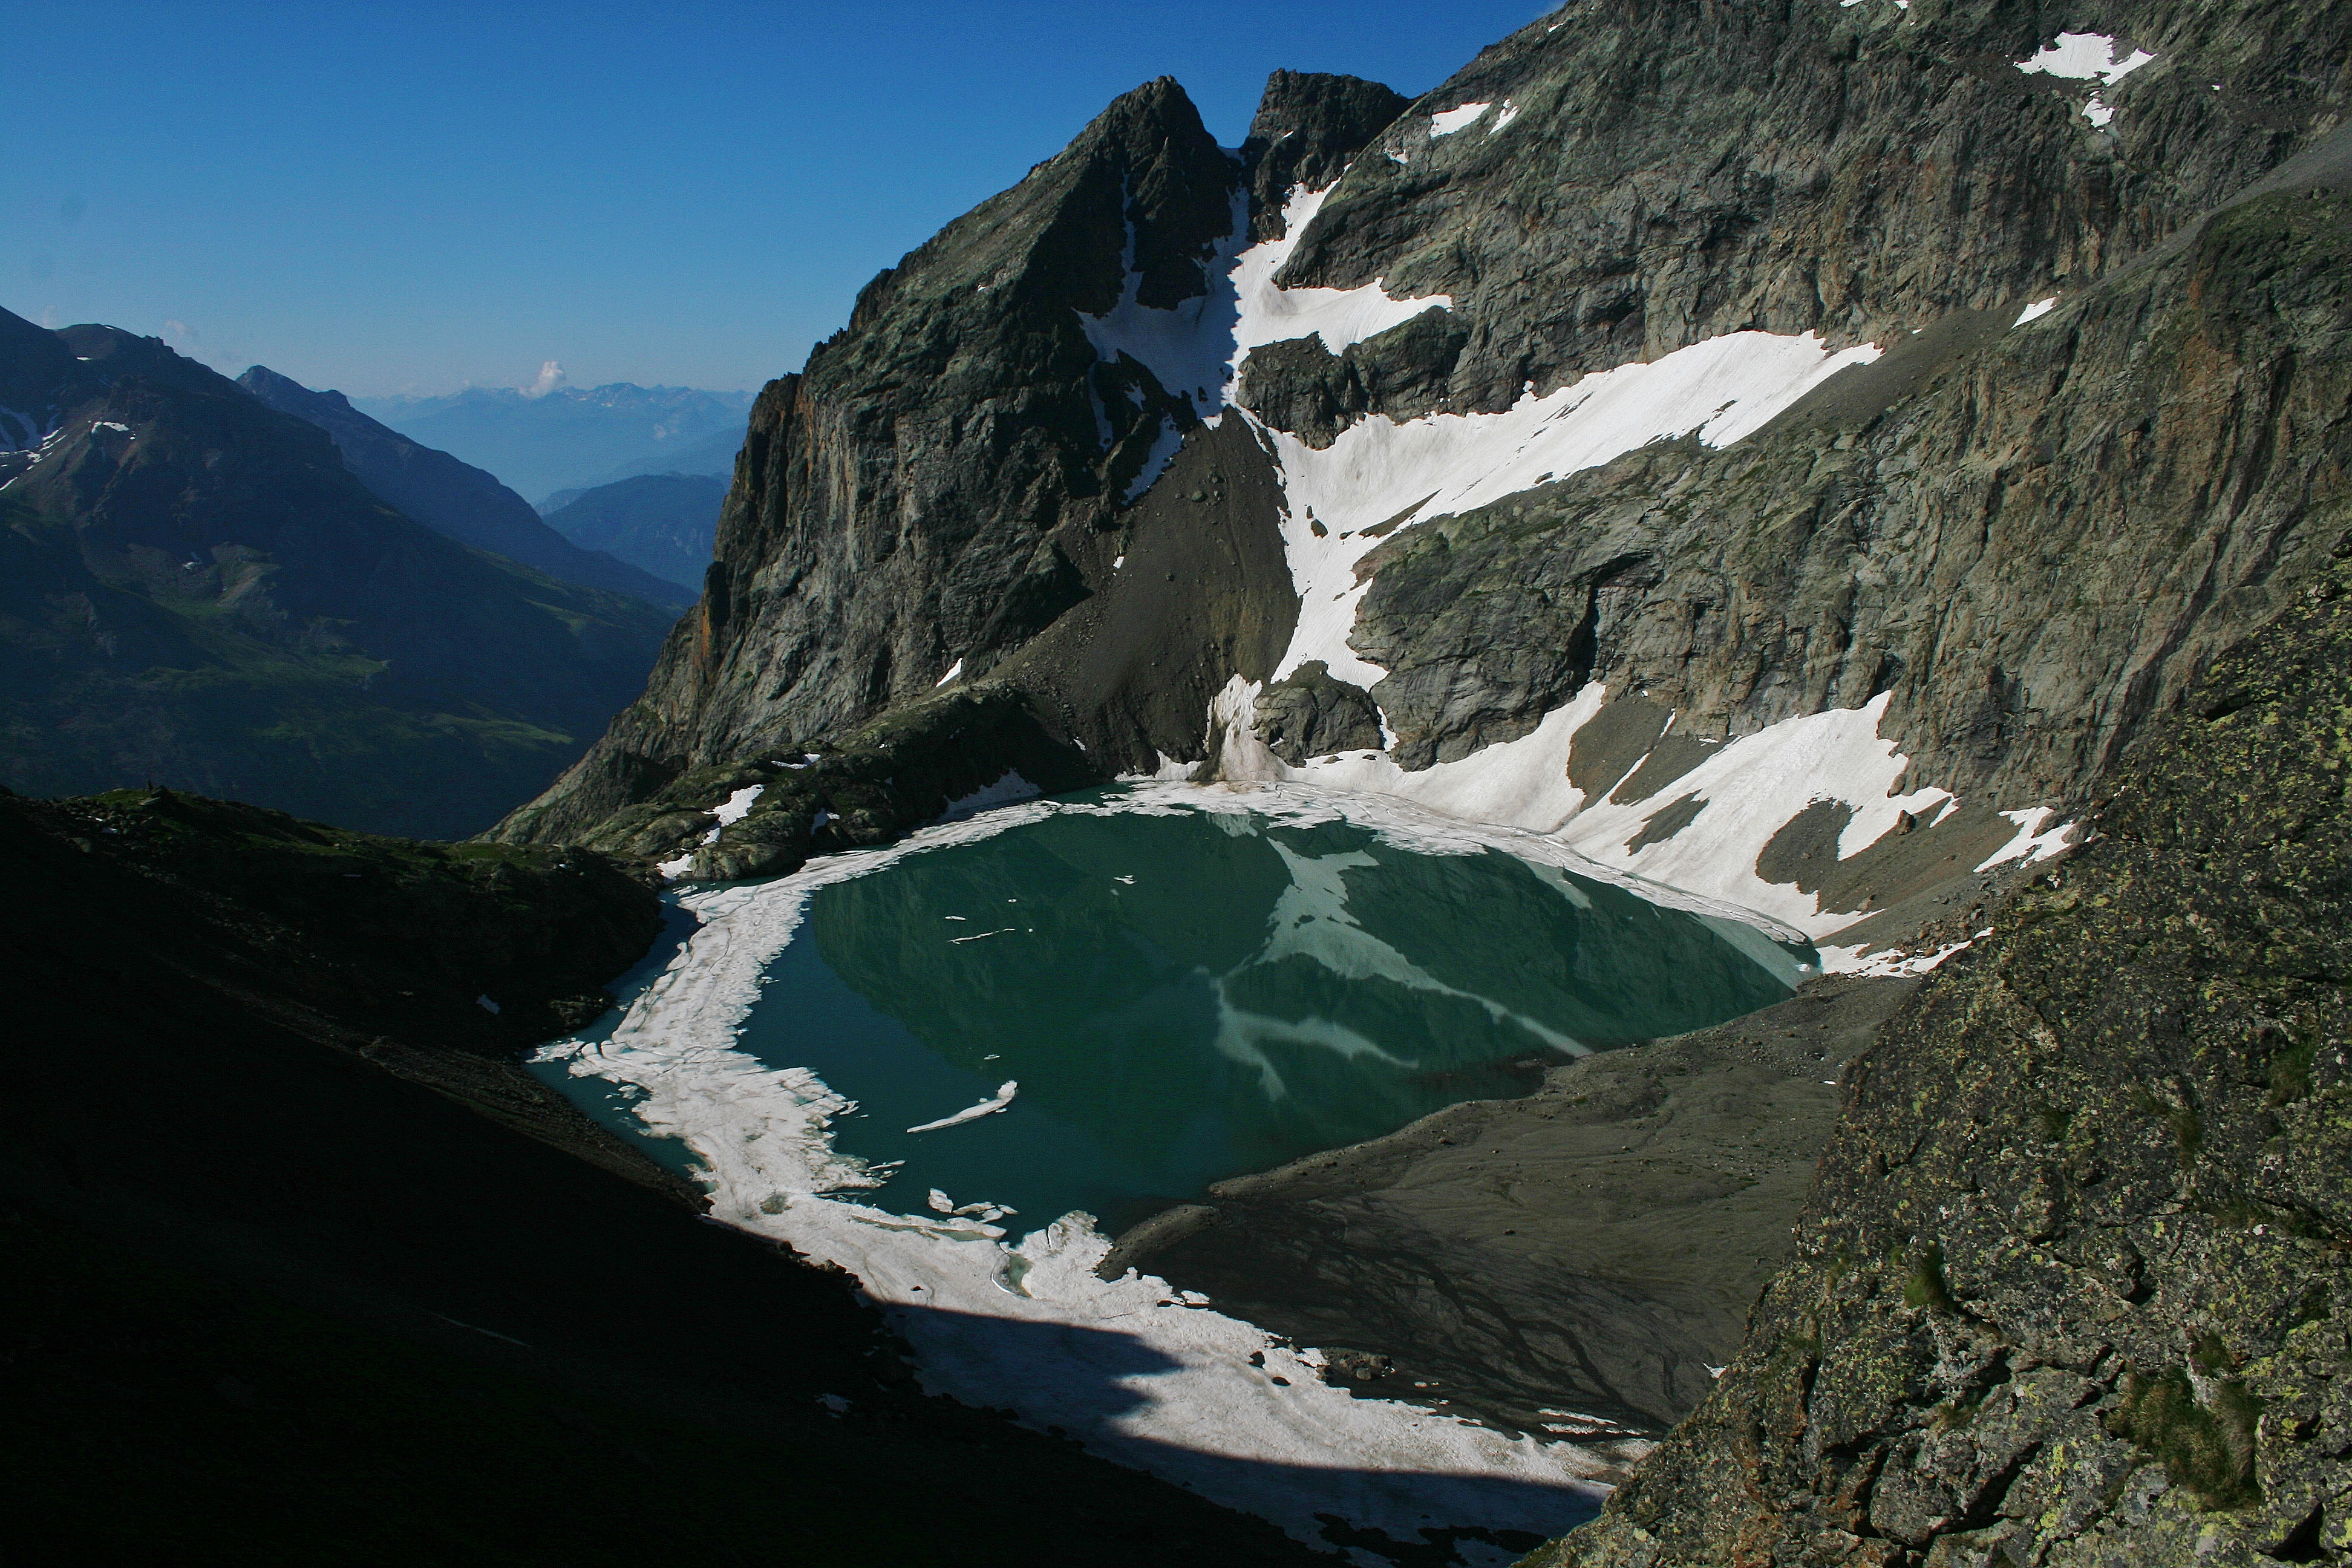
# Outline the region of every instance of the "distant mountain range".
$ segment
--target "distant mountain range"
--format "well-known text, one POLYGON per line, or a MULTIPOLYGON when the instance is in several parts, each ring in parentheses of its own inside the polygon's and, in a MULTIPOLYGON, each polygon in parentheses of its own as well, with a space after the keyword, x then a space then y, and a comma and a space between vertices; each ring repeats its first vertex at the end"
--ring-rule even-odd
POLYGON ((236 384, 268 405, 325 429, 335 441, 347 468, 377 495, 436 531, 476 548, 493 552, 565 581, 678 606, 690 602, 699 584, 681 594, 678 584, 593 548, 583 548, 543 521, 529 503, 488 472, 409 439, 354 409, 340 391, 315 392, 258 364, 241 375, 236 384))
POLYGON ((542 392, 499 388, 471 388, 438 397, 356 398, 353 408, 413 439, 488 470, 525 496, 541 499, 562 488, 586 489, 643 472, 731 472, 752 394, 614 383, 588 389, 560 386, 542 392))
POLYGON ((0 785, 33 794, 78 794, 149 781, 252 801, 355 827, 448 837, 477 831, 553 776, 640 688, 681 595, 626 565, 570 547, 493 481, 262 370, 251 374, 268 400, 151 340, 97 324, 50 331, 0 310, 0 785), (566 581, 475 546, 493 535, 578 572, 643 585, 669 605, 566 581), (389 503, 354 471, 363 468, 457 538, 389 503), (339 425, 336 436, 270 402, 299 405, 339 425))
POLYGON ((559 504, 544 513, 545 524, 583 552, 612 556, 698 595, 712 556, 715 530, 731 482, 728 476, 696 472, 638 475, 590 489, 559 492, 549 500, 559 504))

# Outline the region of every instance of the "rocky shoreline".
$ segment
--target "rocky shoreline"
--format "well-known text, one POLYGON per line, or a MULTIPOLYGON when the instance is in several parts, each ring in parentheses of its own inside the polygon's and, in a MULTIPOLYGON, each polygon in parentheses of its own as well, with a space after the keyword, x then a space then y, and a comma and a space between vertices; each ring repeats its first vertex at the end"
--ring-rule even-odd
POLYGON ((1214 1185, 1207 1202, 1170 1211, 1124 1233, 1106 1268, 1135 1267, 1209 1296, 1224 1310, 1328 1352, 1334 1377, 1367 1394, 1429 1403, 1512 1430, 1607 1443, 1658 1436, 1696 1405, 1738 1345, 1748 1304, 1792 1250, 1791 1227, 1843 1100, 1839 1075, 1918 983, 1911 978, 1819 979, 1789 1001, 1712 1029, 1587 1058, 1555 1070, 1527 1098, 1457 1104, 1385 1137, 1214 1185))

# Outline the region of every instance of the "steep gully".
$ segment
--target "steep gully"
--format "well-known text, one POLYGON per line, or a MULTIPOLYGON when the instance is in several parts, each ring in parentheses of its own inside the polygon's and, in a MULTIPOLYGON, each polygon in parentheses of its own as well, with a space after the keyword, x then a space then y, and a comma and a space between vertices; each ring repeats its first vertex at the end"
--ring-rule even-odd
POLYGON ((2274 204, 2326 185, 2326 159, 2261 184, 2330 126, 2345 51, 2338 7, 2298 17, 2293 50, 2252 7, 2108 6, 2100 77, 2029 70, 2060 28, 2038 12, 1866 5, 1776 9, 1583 6, 1529 26, 1393 119, 1368 84, 1277 77, 1236 174, 1169 82, 1123 98, 1070 148, 875 281, 847 327, 757 405, 702 605, 674 635, 653 686, 582 765, 500 830, 512 838, 583 837, 711 878, 779 873, 822 851, 887 839, 1010 771, 1041 788, 1163 767, 1395 793, 1476 818, 1549 830, 1600 859, 1759 907, 1833 943, 1845 963, 1916 969, 1982 931, 1983 870, 2050 853, 2105 773, 2214 658, 2291 602, 2332 543, 2310 521, 2341 473, 2341 348, 2331 250, 2272 247, 2274 204), (1245 354, 1215 362, 1180 329, 1201 325, 1245 354), (759 784, 751 811, 723 823, 709 808, 759 784), (1276 318, 1315 331, 1242 342, 1276 318), (1293 136, 1324 163, 1283 163, 1293 136))

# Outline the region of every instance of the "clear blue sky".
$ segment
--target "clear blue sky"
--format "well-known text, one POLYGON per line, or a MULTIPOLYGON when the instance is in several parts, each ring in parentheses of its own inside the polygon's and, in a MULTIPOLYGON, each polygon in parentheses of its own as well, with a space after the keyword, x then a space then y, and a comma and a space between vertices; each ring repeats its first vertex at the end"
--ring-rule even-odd
POLYGON ((110 4, 100 9, 24 1, 5 6, 12 155, 0 162, 0 307, 54 326, 95 320, 158 336, 227 373, 261 362, 310 384, 365 395, 528 383, 545 359, 561 360, 576 385, 613 381, 747 388, 799 365, 810 344, 839 326, 857 287, 951 218, 1053 154, 1114 95, 1162 73, 1181 80, 1221 142, 1238 143, 1270 68, 1346 71, 1418 95, 1549 6, 1547 0, 1190 0, 1190 4, 110 4))

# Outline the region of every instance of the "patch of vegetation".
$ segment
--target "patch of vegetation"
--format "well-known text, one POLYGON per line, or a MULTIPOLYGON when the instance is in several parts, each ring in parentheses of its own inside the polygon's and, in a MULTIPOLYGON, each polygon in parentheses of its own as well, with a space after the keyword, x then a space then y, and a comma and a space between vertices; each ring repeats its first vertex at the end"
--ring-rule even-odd
POLYGON ((1944 1272, 1944 1257, 1939 1242, 1930 1242, 1915 1261, 1905 1282, 1904 1301, 1907 1308, 1949 1313, 1957 1311, 1944 1272))
POLYGON ((2311 1032, 2277 1053, 2270 1063, 2268 1103, 2274 1107, 2286 1105, 2308 1097, 2312 1090, 2311 1070, 2315 1063, 2318 1044, 2317 1032, 2311 1032))
MULTIPOLYGON (((2258 1502, 2262 1496, 2255 1468, 2255 1431, 2264 1403, 2235 1380, 2211 1378, 2212 1404, 2200 1403, 2187 1367, 2176 1367, 2154 1378, 2133 1373, 2126 1377, 2122 1401, 2108 1419, 2109 1430, 2162 1464, 2172 1481, 2188 1489, 2205 1510, 2233 1510, 2258 1502)), ((2219 1346, 2209 1342, 2197 1352, 2202 1368, 2219 1346)))

